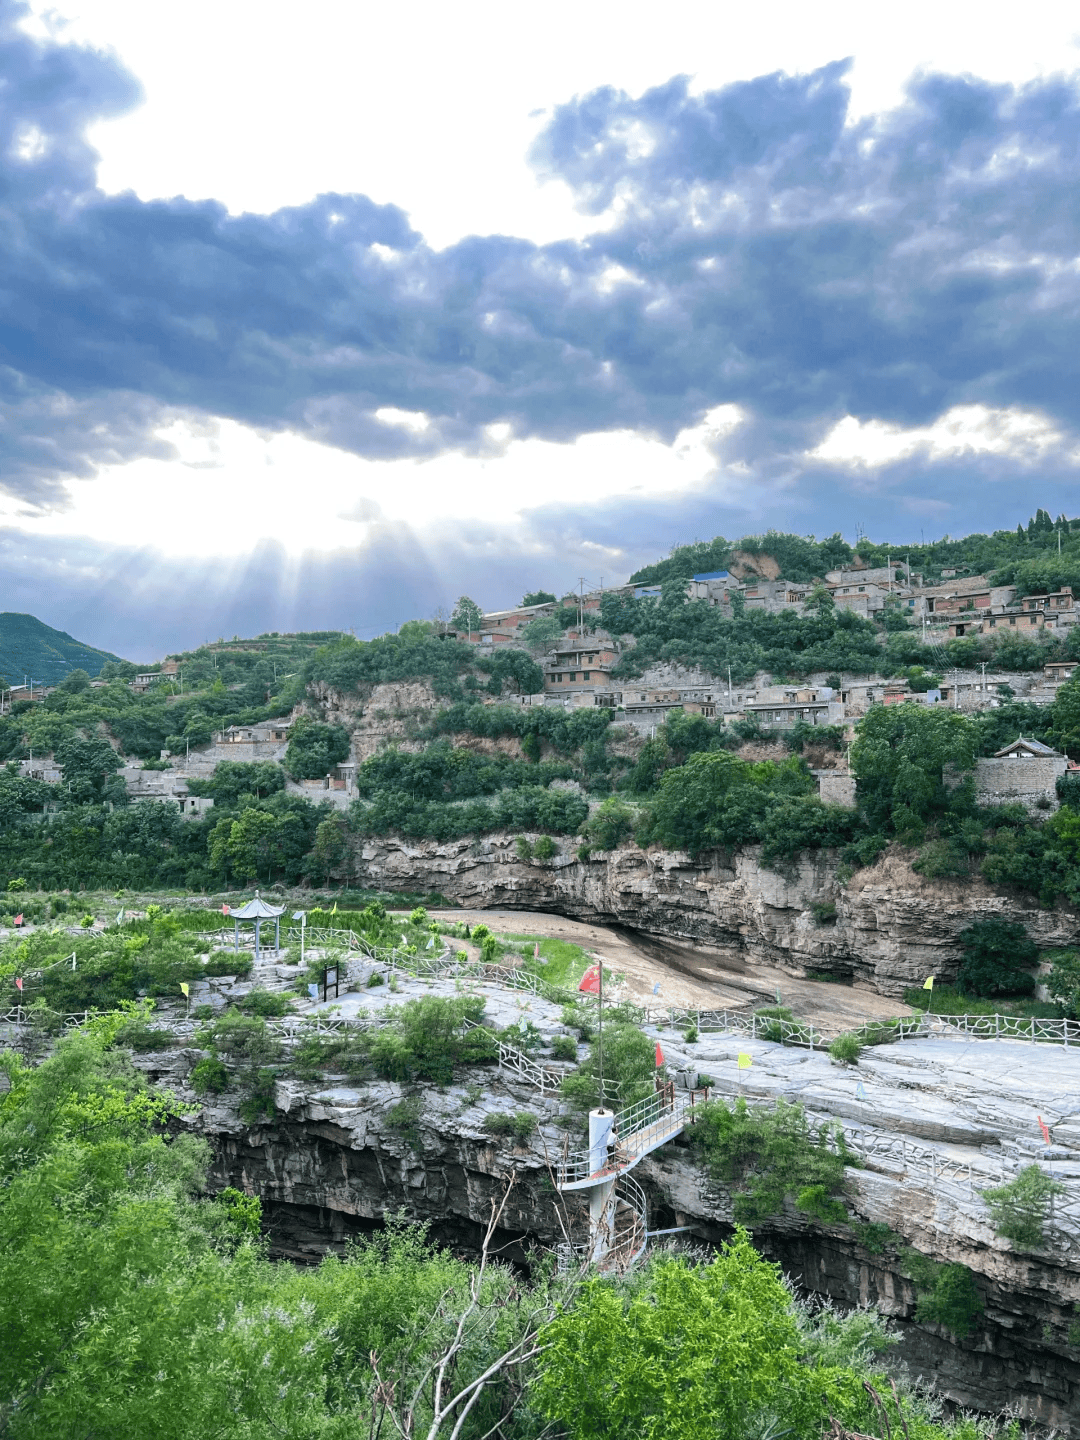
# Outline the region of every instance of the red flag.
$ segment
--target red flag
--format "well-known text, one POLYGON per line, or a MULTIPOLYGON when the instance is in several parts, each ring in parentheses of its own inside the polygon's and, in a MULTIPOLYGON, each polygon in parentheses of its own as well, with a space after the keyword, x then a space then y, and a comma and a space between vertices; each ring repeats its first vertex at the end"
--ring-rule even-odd
POLYGON ((579 985, 579 991, 596 994, 600 994, 601 982, 601 965, 597 963, 590 967, 585 973, 579 985))
POLYGON ((13 922, 15 926, 21 926, 23 923, 24 917, 22 912, 15 916, 13 922))
POLYGON ((657 1040, 655 1048, 655 1063, 657 1068, 659 1068, 665 1064, 665 1058, 660 1044, 657 1040))
POLYGON ((1047 1126, 1040 1115, 1037 1118, 1045 1142, 1047 1146, 1052 1145, 1051 1136, 1047 1126))
POLYGON ((18 989, 21 991, 23 990, 23 980, 20 976, 15 978, 15 983, 18 989))
POLYGON ((229 905, 223 903, 221 909, 223 915, 227 916, 231 913, 229 905))
POLYGON ((540 955, 540 949, 539 944, 537 941, 534 945, 534 959, 539 959, 540 955))

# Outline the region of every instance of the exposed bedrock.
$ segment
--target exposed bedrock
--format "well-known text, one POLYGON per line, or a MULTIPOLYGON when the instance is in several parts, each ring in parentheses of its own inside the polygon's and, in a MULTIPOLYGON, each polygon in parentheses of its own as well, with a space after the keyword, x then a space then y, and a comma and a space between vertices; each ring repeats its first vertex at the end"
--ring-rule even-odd
MULTIPOLYGON (((934 1261, 967 1266, 985 1308, 969 1335, 958 1339, 944 1327, 916 1321, 917 1294, 896 1244, 873 1253, 850 1225, 825 1225, 791 1208, 754 1230, 755 1243, 806 1291, 848 1306, 871 1302, 893 1319, 902 1337, 896 1352, 914 1374, 932 1378, 944 1396, 966 1407, 1015 1412, 1066 1431, 1080 1432, 1080 1347, 1075 1342, 1080 1303, 1080 1244, 1071 1203, 1062 1202, 1041 1249, 1021 1252, 996 1235, 979 1189, 1036 1153, 1028 1110, 1049 1114, 1059 1140, 1055 1168, 1074 1196, 1080 1174, 1080 1098, 1071 1055, 1055 1047, 942 1040, 907 1042, 867 1054, 857 1068, 837 1067, 825 1055, 717 1035, 693 1051, 723 1093, 743 1088, 757 1099, 798 1098, 813 1118, 857 1122, 875 1144, 865 1168, 848 1170, 852 1219, 881 1225, 934 1261), (749 1082, 737 1067, 738 1053, 749 1045, 754 1057, 749 1082)), ((289 1078, 277 1082, 274 1119, 245 1125, 227 1095, 208 1104, 189 1123, 212 1143, 212 1187, 232 1185, 260 1197, 276 1255, 309 1263, 380 1225, 394 1212, 429 1223, 434 1238, 464 1253, 476 1253, 493 1204, 514 1181, 496 1243, 511 1262, 526 1263, 531 1249, 581 1237, 581 1211, 567 1211, 553 1186, 551 1166, 566 1142, 559 1100, 511 1082, 508 1073, 481 1068, 445 1089, 410 1089, 388 1082, 309 1084, 289 1078), (491 1137, 483 1126, 491 1112, 532 1110, 539 1127, 526 1144, 491 1137)), ((712 1244, 731 1235, 732 1195, 706 1175, 694 1151, 680 1138, 644 1159, 633 1174, 648 1196, 650 1227, 689 1226, 689 1239, 712 1244)), ((189 1100, 185 1079, 198 1054, 188 1051, 141 1062, 189 1100)), ((664 1035, 671 1063, 687 1063, 675 1036, 664 1035)))
POLYGON ((516 835, 498 834, 443 843, 388 836, 367 839, 358 850, 357 865, 360 883, 392 890, 437 891, 467 907, 548 910, 583 920, 622 925, 663 938, 707 944, 779 966, 795 975, 835 974, 895 997, 933 973, 941 983, 954 979, 962 954, 956 936, 975 920, 993 915, 1022 923, 1041 948, 1076 944, 1080 918, 1072 907, 1041 910, 1032 896, 998 894, 981 882, 927 881, 894 855, 840 883, 837 855, 829 851, 808 852, 776 871, 761 864, 759 846, 733 853, 712 852, 695 862, 687 854, 626 846, 581 862, 570 852, 547 863, 520 860, 515 850, 516 835), (813 905, 835 905, 835 920, 814 913, 813 905))

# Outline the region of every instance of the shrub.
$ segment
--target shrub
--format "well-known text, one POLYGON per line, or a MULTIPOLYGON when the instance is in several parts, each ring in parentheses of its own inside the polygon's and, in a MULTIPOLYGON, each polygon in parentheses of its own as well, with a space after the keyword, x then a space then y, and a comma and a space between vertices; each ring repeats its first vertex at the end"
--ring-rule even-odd
MULTIPOLYGON (((654 1092, 656 1071, 655 1056, 655 1043, 633 1024, 614 1020, 610 1025, 605 1024, 603 1039, 603 1067, 605 1084, 613 1083, 618 1087, 619 1107, 628 1106, 654 1092)), ((561 1091, 578 1109, 589 1110, 600 1102, 599 1077, 599 1039, 591 1047, 588 1059, 562 1082, 561 1091)))
POLYGON ((570 1035, 561 1035, 556 1037, 552 1043, 551 1049, 552 1057, 559 1060, 577 1060, 578 1044, 570 1035))
POLYGON ((203 972, 207 977, 231 977, 244 978, 250 974, 254 964, 253 957, 242 952, 215 951, 210 953, 204 963, 203 972))
POLYGON ((532 859, 534 853, 533 846, 525 836, 518 836, 515 842, 515 849, 519 859, 526 862, 532 859))
POLYGON ((374 988, 383 985, 386 981, 386 975, 381 971, 377 970, 373 970, 368 979, 367 984, 367 988, 374 988))
POLYGON ((835 901, 813 902, 809 908, 816 925, 824 925, 835 923, 837 916, 837 907, 835 901))
POLYGON ((591 847, 605 851, 615 849, 633 830, 636 820, 636 813, 622 800, 612 795, 600 805, 585 823, 583 832, 591 847))
POLYGON ((401 1135, 414 1151, 421 1152, 422 1144, 419 1127, 422 1106, 419 1096, 408 1096, 395 1104, 387 1113, 387 1125, 401 1135))
POLYGON ((695 1026, 690 1026, 684 1033, 684 1041, 688 1044, 693 1044, 697 1042, 698 1038, 698 1032, 695 1026))
POLYGON ((970 1270, 961 1264, 938 1264, 910 1248, 904 1256, 908 1271, 915 1283, 918 1293, 916 1303, 916 1320, 922 1323, 939 1324, 950 1330, 958 1338, 967 1337, 985 1308, 970 1270))
POLYGON ((996 1233, 1018 1245, 1031 1249, 1038 1248, 1043 1244, 1045 1224, 1053 1196, 1063 1192, 1064 1187, 1049 1176, 1038 1165, 1033 1163, 1021 1171, 1014 1180, 1005 1185, 981 1191, 991 1213, 996 1233))
POLYGON ((212 1093, 217 1094, 222 1093, 229 1085, 229 1075, 225 1065, 215 1056, 206 1056, 198 1062, 191 1073, 191 1083, 196 1092, 200 1094, 212 1093))
POLYGON ((245 1094, 238 1107, 238 1114, 247 1124, 254 1124, 260 1119, 273 1117, 275 1110, 274 1097, 275 1071, 268 1067, 262 1067, 253 1073, 249 1073, 245 1085, 245 1094))
POLYGON ((1056 953, 1053 958, 1051 970, 1046 982, 1049 995, 1055 1001, 1071 1016, 1080 1018, 1080 951, 1064 950, 1056 953))
POLYGON ((557 850, 555 842, 549 835, 541 835, 533 848, 533 853, 536 859, 546 862, 556 856, 557 850))
POLYGON ((141 1018, 136 1018, 126 1023, 116 1033, 115 1044, 142 1053, 164 1049, 173 1044, 177 1037, 173 1031, 161 1028, 154 1028, 141 1018))
POLYGON ((857 1063, 863 1048, 855 1034, 849 1032, 838 1036, 829 1047, 829 1054, 835 1060, 843 1064, 852 1064, 857 1063))
POLYGON ((1035 978, 1022 967, 1034 965, 1038 957, 1037 948, 1022 925, 992 918, 977 922, 963 931, 958 937, 966 952, 958 975, 958 988, 967 996, 980 997, 1029 994, 1035 989, 1035 978))
POLYGON ((238 1003, 240 1007, 246 1013, 262 1017, 279 1017, 292 1013, 292 1007, 284 994, 258 989, 254 989, 238 1003))
POLYGON ((735 1219, 753 1225, 781 1211, 786 1197, 793 1197, 797 1206, 828 1220, 842 1219, 838 1196, 845 1189, 845 1165, 855 1163, 839 1130, 823 1125, 814 1132, 801 1105, 779 1100, 774 1109, 750 1108, 742 1098, 729 1108, 722 1100, 712 1100, 699 1108, 688 1138, 713 1176, 733 1189, 735 1219))
POLYGON ((520 1141, 527 1140, 537 1127, 536 1117, 526 1110, 513 1113, 501 1112, 489 1115, 485 1118, 483 1127, 488 1133, 498 1136, 511 1136, 520 1141))

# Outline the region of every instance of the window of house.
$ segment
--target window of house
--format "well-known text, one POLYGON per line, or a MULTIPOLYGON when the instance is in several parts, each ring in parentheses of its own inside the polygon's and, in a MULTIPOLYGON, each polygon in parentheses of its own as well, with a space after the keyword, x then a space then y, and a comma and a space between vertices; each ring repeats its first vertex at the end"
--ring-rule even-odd
POLYGON ((583 679, 587 681, 591 679, 591 672, 586 670, 583 674, 583 679))

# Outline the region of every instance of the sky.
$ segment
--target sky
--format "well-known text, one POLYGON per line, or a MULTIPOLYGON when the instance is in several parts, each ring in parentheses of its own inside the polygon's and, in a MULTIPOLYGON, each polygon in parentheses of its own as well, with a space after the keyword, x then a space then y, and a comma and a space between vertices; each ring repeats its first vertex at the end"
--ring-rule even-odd
POLYGON ((128 0, 0 1, 0 610, 27 611, 83 640, 142 661, 232 633, 337 627, 367 638, 472 596, 486 609, 514 605, 526 591, 613 584, 685 541, 777 529, 908 542, 1024 523, 1036 507, 1080 515, 1080 23, 1074 5, 795 3, 486 3, 188 0, 183 7, 128 0))

